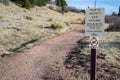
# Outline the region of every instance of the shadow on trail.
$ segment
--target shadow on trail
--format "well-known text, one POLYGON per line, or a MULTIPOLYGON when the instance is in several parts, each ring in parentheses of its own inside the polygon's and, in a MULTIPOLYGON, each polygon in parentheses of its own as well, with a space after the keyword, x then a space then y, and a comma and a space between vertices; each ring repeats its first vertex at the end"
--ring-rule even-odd
POLYGON ((20 48, 21 49, 24 48, 29 44, 35 43, 35 42, 39 40, 40 39, 33 39, 29 41, 22 44, 18 47, 13 49, 8 50, 8 51, 15 52, 21 52, 20 48))
MULTIPOLYGON (((80 40, 75 48, 73 48, 71 52, 69 52, 65 59, 64 64, 67 70, 68 69, 74 71, 71 73, 78 76, 75 78, 79 79, 80 78, 82 80, 87 80, 90 78, 87 76, 90 75, 90 51, 84 51, 85 48, 88 47, 88 43, 81 40, 80 40), (84 79, 79 77, 82 77, 85 76, 87 77, 84 79), (82 76, 80 75, 83 74, 82 76), (87 73, 88 75, 86 75, 87 73)), ((106 55, 104 55, 101 53, 100 52, 97 56, 97 80, 119 80, 120 78, 120 65, 119 65, 115 63, 111 63, 106 60, 106 55)), ((115 48, 114 47, 120 48, 120 42, 108 42, 110 43, 105 43, 107 44, 107 48, 113 48, 111 47, 115 48)))
POLYGON ((77 32, 81 33, 85 33, 85 30, 74 30, 77 32))
POLYGON ((89 66, 90 65, 86 64, 90 62, 90 55, 83 54, 81 51, 83 49, 85 48, 83 47, 86 47, 88 43, 81 42, 81 41, 82 40, 78 41, 78 43, 76 47, 71 50, 71 52, 69 52, 69 53, 66 57, 65 62, 64 60, 64 65, 65 65, 67 69, 73 69, 77 67, 78 66, 85 67, 83 68, 88 68, 89 66))
MULTIPOLYGON (((90 50, 88 50, 87 52, 86 47, 88 48, 88 42, 84 41, 84 38, 83 40, 79 40, 77 43, 75 48, 74 48, 69 52, 65 58, 64 63, 63 61, 63 66, 57 67, 49 67, 46 71, 46 72, 43 77, 44 79, 42 80, 89 80, 90 76, 90 50)), ((120 65, 118 65, 115 63, 111 63, 106 60, 106 55, 104 55, 101 53, 99 53, 97 57, 97 80, 119 80, 120 78, 120 65)), ((113 42, 109 43, 105 43, 111 45, 111 47, 114 47, 113 43, 114 45, 119 44, 119 41, 118 43, 116 42, 113 42)), ((74 45, 76 44, 66 44, 69 45, 74 45)), ((62 65, 58 63, 58 64, 55 65, 62 65)))

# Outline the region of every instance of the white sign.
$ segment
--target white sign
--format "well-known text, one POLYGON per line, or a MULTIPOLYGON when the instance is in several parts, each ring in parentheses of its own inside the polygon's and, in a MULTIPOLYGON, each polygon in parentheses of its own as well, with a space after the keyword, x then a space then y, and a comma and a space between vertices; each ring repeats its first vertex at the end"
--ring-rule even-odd
POLYGON ((90 37, 90 47, 93 49, 95 49, 99 47, 99 42, 98 38, 94 37, 90 37))
POLYGON ((98 36, 102 36, 104 32, 104 28, 105 16, 105 9, 103 8, 88 8, 87 10, 86 8, 85 22, 85 35, 88 36, 94 36, 92 37, 98 36))

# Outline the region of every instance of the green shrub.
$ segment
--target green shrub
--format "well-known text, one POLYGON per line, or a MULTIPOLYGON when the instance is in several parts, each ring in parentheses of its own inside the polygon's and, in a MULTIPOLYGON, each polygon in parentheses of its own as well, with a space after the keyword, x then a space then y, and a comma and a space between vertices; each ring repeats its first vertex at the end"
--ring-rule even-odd
POLYGON ((57 6, 60 7, 61 7, 62 14, 64 14, 65 10, 65 6, 67 6, 67 4, 66 0, 55 0, 57 6))
POLYGON ((42 7, 40 6, 45 6, 46 4, 45 0, 38 0, 37 5, 37 6, 42 7))
POLYGON ((83 20, 80 18, 76 19, 79 20, 83 20))
POLYGON ((86 13, 84 9, 80 11, 83 13, 86 13))
POLYGON ((3 19, 3 16, 0 16, 0 20, 3 19))
POLYGON ((63 28, 63 25, 56 23, 52 23, 54 24, 51 24, 50 28, 54 29, 57 30, 55 29, 59 29, 63 28))
POLYGON ((53 18, 50 18, 46 21, 53 21, 53 18))
POLYGON ((10 0, 16 3, 18 5, 27 9, 29 9, 37 5, 37 6, 42 7, 40 6, 45 6, 47 2, 51 1, 49 0, 10 0))
POLYGON ((25 0, 24 4, 22 6, 25 8, 30 9, 32 6, 29 0, 25 0))
POLYGON ((26 13, 28 11, 24 10, 22 11, 26 13))
POLYGON ((26 16, 26 19, 28 20, 32 20, 34 19, 30 16, 26 16))

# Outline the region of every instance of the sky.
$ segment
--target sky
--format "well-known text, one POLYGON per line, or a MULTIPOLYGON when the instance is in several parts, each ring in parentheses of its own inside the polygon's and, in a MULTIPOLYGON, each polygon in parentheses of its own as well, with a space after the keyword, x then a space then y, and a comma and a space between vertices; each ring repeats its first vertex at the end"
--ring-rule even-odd
MULTIPOLYGON (((112 14, 113 12, 118 13, 120 4, 120 0, 96 0, 96 7, 102 8, 100 7, 105 8, 106 15, 107 14, 112 14)), ((90 8, 94 8, 94 6, 95 0, 66 0, 66 1, 68 5, 69 6, 73 6, 79 9, 84 9, 88 8, 89 5, 90 8)))

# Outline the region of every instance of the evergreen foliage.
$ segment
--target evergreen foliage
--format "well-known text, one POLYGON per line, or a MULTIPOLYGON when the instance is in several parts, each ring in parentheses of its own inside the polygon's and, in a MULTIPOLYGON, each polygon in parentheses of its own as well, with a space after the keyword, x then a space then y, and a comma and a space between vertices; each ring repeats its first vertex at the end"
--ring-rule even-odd
POLYGON ((32 7, 32 6, 29 0, 24 0, 22 7, 29 9, 32 7))
POLYGON ((113 12, 112 15, 115 15, 115 12, 113 12))
POLYGON ((42 7, 40 6, 45 6, 46 4, 45 0, 38 0, 37 2, 37 6, 42 7))
POLYGON ((45 6, 47 2, 52 1, 50 0, 10 0, 14 2, 18 5, 25 8, 29 9, 35 6, 40 6, 38 7, 45 6))
POLYGON ((34 7, 37 3, 38 0, 30 0, 31 5, 34 7))
POLYGON ((119 7, 119 11, 118 16, 120 16, 120 5, 119 7))
POLYGON ((55 0, 57 6, 62 8, 62 14, 64 14, 65 6, 67 6, 67 4, 65 0, 55 0))

